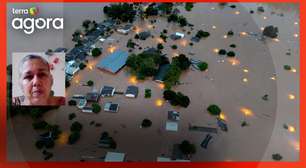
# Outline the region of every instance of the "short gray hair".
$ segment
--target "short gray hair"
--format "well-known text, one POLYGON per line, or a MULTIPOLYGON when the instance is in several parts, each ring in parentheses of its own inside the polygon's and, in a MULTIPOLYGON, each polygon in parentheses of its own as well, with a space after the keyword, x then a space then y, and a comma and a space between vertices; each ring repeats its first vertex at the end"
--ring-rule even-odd
POLYGON ((47 65, 49 71, 50 71, 49 62, 41 56, 37 55, 29 54, 31 55, 28 55, 22 58, 22 59, 19 66, 19 75, 21 75, 23 66, 24 63, 29 60, 38 59, 42 61, 43 63, 47 65))

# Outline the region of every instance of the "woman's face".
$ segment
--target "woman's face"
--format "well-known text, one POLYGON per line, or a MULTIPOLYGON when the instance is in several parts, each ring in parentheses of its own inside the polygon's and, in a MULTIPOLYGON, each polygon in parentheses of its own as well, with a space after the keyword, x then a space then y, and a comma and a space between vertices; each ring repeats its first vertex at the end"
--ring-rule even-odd
POLYGON ((22 69, 20 79, 20 84, 27 102, 31 105, 46 105, 49 97, 53 81, 53 79, 49 69, 49 65, 44 63, 42 60, 38 59, 29 59, 31 60, 27 60, 22 66, 22 69))

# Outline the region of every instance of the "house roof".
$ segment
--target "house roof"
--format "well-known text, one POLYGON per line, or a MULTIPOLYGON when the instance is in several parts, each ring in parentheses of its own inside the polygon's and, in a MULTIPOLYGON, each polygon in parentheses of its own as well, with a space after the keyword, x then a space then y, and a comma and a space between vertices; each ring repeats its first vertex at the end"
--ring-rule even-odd
POLYGON ((104 69, 113 73, 115 73, 119 71, 126 63, 128 56, 128 52, 120 50, 118 50, 113 53, 109 55, 100 61, 97 65, 98 68, 103 69, 104 69))
POLYGON ((114 103, 109 102, 105 104, 104 109, 105 111, 116 112, 118 111, 119 104, 116 104, 114 103))
POLYGON ((128 95, 126 94, 131 94, 135 96, 135 98, 138 94, 138 87, 134 86, 128 86, 125 94, 128 95))
POLYGON ((166 130, 169 131, 178 131, 178 123, 176 122, 171 121, 167 121, 166 124, 166 130))
POLYGON ((114 91, 115 88, 110 86, 105 86, 101 89, 101 93, 99 94, 104 95, 112 95, 114 91))
POLYGON ((139 34, 139 38, 142 40, 146 40, 150 35, 151 37, 151 35, 150 31, 145 31, 140 33, 139 34))
POLYGON ((173 111, 168 111, 168 120, 174 121, 178 121, 180 119, 179 114, 179 112, 173 111))
POLYGON ((154 77, 153 80, 160 82, 163 82, 164 80, 164 78, 168 71, 170 67, 170 64, 162 64, 164 65, 160 65, 157 73, 154 77))
POLYGON ((123 153, 111 152, 107 152, 106 156, 104 161, 107 162, 123 162, 125 157, 125 154, 123 153))
POLYGON ((97 102, 99 98, 99 93, 97 92, 90 92, 86 94, 86 97, 87 101, 93 101, 97 102))

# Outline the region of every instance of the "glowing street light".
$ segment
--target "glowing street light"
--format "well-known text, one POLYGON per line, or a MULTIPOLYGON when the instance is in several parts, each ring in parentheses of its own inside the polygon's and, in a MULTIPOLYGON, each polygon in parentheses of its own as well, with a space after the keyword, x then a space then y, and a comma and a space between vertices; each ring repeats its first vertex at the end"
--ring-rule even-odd
POLYGON ((277 42, 281 41, 277 38, 272 39, 276 42, 277 42))
POLYGON ((219 49, 218 48, 214 48, 213 51, 214 53, 218 53, 219 51, 219 49))
POLYGON ((129 83, 133 84, 137 84, 138 82, 137 77, 135 76, 131 76, 129 79, 129 83))
POLYGON ((155 102, 155 104, 157 107, 161 107, 163 104, 164 103, 163 100, 159 99, 158 98, 155 102))
POLYGON ((248 73, 250 71, 247 69, 243 69, 243 72, 248 73))
POLYGON ((245 32, 240 32, 240 35, 245 36, 248 34, 245 32))
POLYGON ((59 136, 59 137, 56 142, 61 145, 67 144, 69 138, 69 134, 66 132, 62 132, 59 136))
POLYGON ((295 95, 291 94, 289 94, 288 97, 290 100, 294 100, 295 99, 295 95))
POLYGON ((246 117, 249 116, 253 116, 253 114, 252 110, 245 107, 241 107, 243 108, 240 108, 240 110, 246 117))
POLYGON ((248 79, 247 78, 243 78, 242 81, 246 83, 247 81, 248 83, 248 79))
POLYGON ((291 72, 296 73, 297 71, 295 68, 291 68, 291 72))
POLYGON ((288 127, 288 131, 292 133, 296 132, 296 130, 294 126, 289 125, 288 127))
POLYGON ((225 114, 223 113, 225 112, 221 112, 219 115, 219 118, 226 121, 227 118, 225 114))
POLYGON ((297 39, 298 35, 297 32, 296 34, 295 32, 294 37, 296 37, 297 39))
POLYGON ((216 29, 217 28, 214 24, 212 27, 212 29, 216 29))
POLYGON ((165 88, 165 84, 161 83, 162 84, 158 84, 158 85, 160 89, 164 89, 165 88))
POLYGON ((241 13, 238 11, 236 11, 235 14, 238 15, 241 13))
POLYGON ((272 80, 276 80, 276 78, 277 77, 273 76, 269 78, 272 80))

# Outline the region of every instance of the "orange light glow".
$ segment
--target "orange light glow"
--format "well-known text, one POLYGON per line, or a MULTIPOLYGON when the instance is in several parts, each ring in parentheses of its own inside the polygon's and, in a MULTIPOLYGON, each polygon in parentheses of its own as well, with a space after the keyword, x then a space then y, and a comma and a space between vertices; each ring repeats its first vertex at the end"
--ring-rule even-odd
POLYGON ((253 116, 253 114, 252 110, 245 107, 241 107, 243 108, 240 108, 240 111, 246 116, 253 116))
POLYGON ((281 41, 277 38, 274 38, 273 41, 277 42, 281 41))
POLYGON ((294 36, 295 37, 297 38, 298 36, 299 35, 295 33, 294 36))
POLYGON ((268 18, 265 16, 263 16, 263 19, 266 20, 268 18))
POLYGON ((162 38, 158 37, 156 39, 157 43, 164 43, 164 40, 162 38))
POLYGON ((112 45, 108 48, 108 50, 111 54, 112 53, 116 50, 116 47, 112 45))
POLYGON ((243 72, 248 73, 250 71, 247 69, 243 69, 243 72))
POLYGON ((133 84, 137 84, 138 82, 137 77, 135 76, 131 76, 129 79, 129 83, 133 84))
POLYGON ((288 131, 292 133, 294 133, 296 131, 295 127, 294 127, 290 125, 288 127, 288 131))
POLYGON ((224 35, 223 38, 226 39, 227 37, 227 35, 224 35))
POLYGON ((276 78, 277 77, 273 76, 269 79, 274 80, 276 80, 276 78))
POLYGON ((159 99, 158 98, 155 102, 155 105, 159 107, 163 105, 164 104, 163 100, 159 99))
POLYGON ((56 144, 62 145, 67 144, 69 136, 67 132, 62 132, 59 136, 59 137, 56 142, 58 143, 56 144))
POLYGON ((297 71, 295 68, 291 68, 291 72, 296 73, 297 71))
POLYGON ((225 120, 228 118, 226 116, 222 111, 219 116, 220 119, 225 120))
POLYGON ((158 85, 160 89, 164 89, 165 88, 165 84, 161 83, 162 84, 158 84, 158 85))
POLYGON ((290 100, 294 100, 295 99, 295 95, 291 94, 289 94, 288 97, 290 100))
POLYGON ((213 51, 213 52, 218 53, 219 51, 219 49, 218 48, 214 48, 213 51))
POLYGON ((188 46, 187 45, 187 40, 185 39, 181 39, 180 41, 180 45, 184 47, 188 46))
POLYGON ((153 27, 153 25, 151 24, 147 24, 146 26, 148 29, 152 29, 153 27))
POLYGON ((240 32, 240 35, 245 36, 248 34, 245 32, 240 32))
POLYGON ((289 142, 291 146, 292 144, 293 148, 297 151, 300 151, 300 143, 298 141, 294 140, 289 142))
POLYGON ((236 11, 235 14, 238 15, 241 13, 238 11, 236 11))
POLYGON ((240 61, 238 59, 234 58, 229 58, 228 60, 229 64, 230 62, 232 66, 235 66, 240 64, 240 61))
POLYGON ((246 83, 247 81, 248 83, 248 79, 247 78, 243 78, 242 81, 246 83))
POLYGON ((141 32, 141 28, 139 26, 135 26, 134 31, 137 35, 138 34, 141 32))

